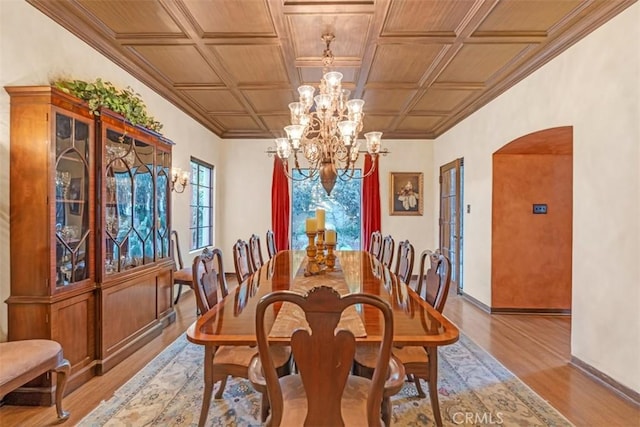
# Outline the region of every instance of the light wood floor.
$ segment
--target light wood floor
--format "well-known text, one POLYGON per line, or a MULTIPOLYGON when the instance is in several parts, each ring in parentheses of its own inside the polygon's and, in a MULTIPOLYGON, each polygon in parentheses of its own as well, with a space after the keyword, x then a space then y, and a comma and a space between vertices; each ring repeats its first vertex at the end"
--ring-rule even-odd
MULTIPOLYGON (((462 298, 452 295, 446 304, 445 315, 456 324, 470 338, 490 353, 577 426, 640 426, 640 409, 608 388, 569 364, 570 356, 570 318, 565 316, 499 315, 489 315, 462 298)), ((64 399, 64 407, 71 412, 70 420, 64 425, 74 425, 103 400, 107 399, 129 378, 141 369, 178 336, 195 320, 195 301, 193 293, 189 291, 183 295, 177 307, 177 321, 164 330, 163 334, 103 376, 94 378, 64 399)), ((56 424, 55 408, 6 406, 0 407, 0 426, 43 426, 56 424)))

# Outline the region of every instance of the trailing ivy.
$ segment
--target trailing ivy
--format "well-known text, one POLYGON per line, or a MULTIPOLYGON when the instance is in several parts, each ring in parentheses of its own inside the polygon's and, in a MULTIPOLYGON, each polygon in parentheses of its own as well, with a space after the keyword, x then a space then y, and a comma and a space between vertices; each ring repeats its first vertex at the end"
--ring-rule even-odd
POLYGON ((59 80, 52 82, 52 85, 66 93, 77 97, 87 102, 91 112, 95 115, 99 115, 99 109, 103 107, 107 108, 123 116, 134 125, 139 125, 159 133, 162 128, 162 124, 157 121, 147 113, 147 108, 144 102, 138 93, 134 92, 132 88, 128 87, 123 90, 119 90, 110 82, 98 78, 93 82, 87 82, 80 80, 59 80))

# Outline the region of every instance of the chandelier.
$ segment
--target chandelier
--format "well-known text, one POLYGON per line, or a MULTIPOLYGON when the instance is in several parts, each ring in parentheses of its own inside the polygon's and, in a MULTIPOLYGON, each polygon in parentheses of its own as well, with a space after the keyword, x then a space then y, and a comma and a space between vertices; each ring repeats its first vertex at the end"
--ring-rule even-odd
POLYGON ((296 180, 312 179, 318 176, 323 187, 329 196, 338 178, 345 181, 355 178, 364 178, 375 171, 379 153, 386 154, 388 150, 381 150, 381 140, 382 132, 369 132, 364 134, 366 141, 366 150, 372 157, 371 167, 360 176, 355 176, 355 165, 359 157, 361 141, 357 138, 363 127, 363 114, 364 99, 349 99, 350 91, 341 87, 342 73, 330 70, 334 60, 330 45, 334 38, 334 34, 325 34, 321 37, 326 45, 323 55, 323 76, 319 86, 319 94, 315 95, 316 89, 308 84, 298 87, 299 101, 290 103, 291 125, 284 127, 287 137, 275 138, 276 150, 270 149, 270 153, 276 153, 285 165, 285 173, 289 179, 296 180), (294 164, 291 172, 287 169, 291 158, 294 164), (300 160, 305 162, 301 167, 300 160))

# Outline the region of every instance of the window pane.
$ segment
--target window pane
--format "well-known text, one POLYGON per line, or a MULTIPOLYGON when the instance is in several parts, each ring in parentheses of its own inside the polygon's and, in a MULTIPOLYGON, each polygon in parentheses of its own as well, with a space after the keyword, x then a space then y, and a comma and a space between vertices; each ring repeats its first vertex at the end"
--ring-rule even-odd
POLYGON ((212 184, 213 168, 192 158, 191 163, 192 178, 191 201, 191 250, 198 249, 206 246, 210 246, 212 242, 213 217, 212 206, 212 184))
MULTIPOLYGON (((308 243, 308 239, 305 233, 306 218, 315 216, 316 207, 325 209, 325 229, 336 229, 338 235, 337 250, 360 250, 361 216, 361 192, 362 180, 357 178, 361 178, 361 170, 355 170, 354 179, 347 181, 342 181, 338 179, 331 195, 327 196, 317 177, 313 180, 293 181, 292 200, 292 223, 291 230, 292 240, 291 248, 296 249, 305 249, 308 243)), ((295 179, 302 179, 301 175, 294 170, 293 172, 295 179)))

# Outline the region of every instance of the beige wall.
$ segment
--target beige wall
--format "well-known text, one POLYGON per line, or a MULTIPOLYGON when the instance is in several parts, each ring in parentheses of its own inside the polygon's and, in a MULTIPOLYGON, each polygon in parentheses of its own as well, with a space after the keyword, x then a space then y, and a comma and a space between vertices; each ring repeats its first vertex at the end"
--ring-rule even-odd
POLYGON ((465 204, 471 204, 471 214, 465 214, 464 280, 466 293, 488 305, 491 301, 491 252, 488 247, 491 241, 492 153, 510 141, 535 131, 560 126, 574 126, 573 225, 572 355, 636 391, 640 390, 640 260, 640 5, 635 4, 507 92, 436 140, 434 151, 434 165, 439 166, 461 156, 465 161, 465 204))
MULTIPOLYGON (((223 148, 220 139, 134 78, 38 11, 23 0, 2 0, 0 6, 0 86, 15 85, 47 85, 52 78, 64 77, 91 80, 100 77, 121 88, 131 86, 145 101, 151 114, 164 125, 163 134, 175 142, 173 161, 175 166, 188 170, 190 155, 195 156, 216 166, 218 177, 222 171, 223 148)), ((9 98, 5 90, 0 88, 0 341, 5 341, 7 334, 7 307, 4 302, 10 295, 9 205, 9 98)), ((187 247, 189 192, 173 196, 174 227, 183 237, 183 247, 187 247)))

